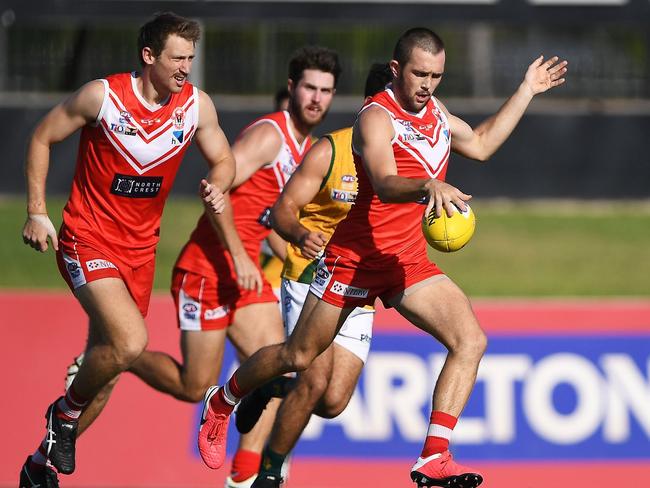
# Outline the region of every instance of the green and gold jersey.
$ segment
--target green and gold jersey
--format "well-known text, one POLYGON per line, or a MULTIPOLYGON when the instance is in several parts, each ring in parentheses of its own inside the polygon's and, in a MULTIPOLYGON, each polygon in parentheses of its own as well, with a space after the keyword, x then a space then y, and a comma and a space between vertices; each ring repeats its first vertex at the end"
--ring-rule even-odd
MULTIPOLYGON (((325 136, 330 142, 332 149, 332 155, 328 172, 323 181, 319 191, 313 200, 302 209, 299 215, 299 221, 303 226, 311 231, 320 231, 329 239, 332 235, 338 223, 346 217, 357 196, 357 182, 356 171, 352 154, 352 128, 348 127, 334 132, 325 136)), ((310 260, 303 257, 298 247, 289 243, 282 276, 286 279, 303 283, 311 283, 319 260, 310 260)))

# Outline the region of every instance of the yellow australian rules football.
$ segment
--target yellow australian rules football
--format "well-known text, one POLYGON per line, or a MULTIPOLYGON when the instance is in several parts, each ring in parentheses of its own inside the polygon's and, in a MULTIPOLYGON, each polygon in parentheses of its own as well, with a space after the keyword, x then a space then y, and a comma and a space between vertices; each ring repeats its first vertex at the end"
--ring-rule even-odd
POLYGON ((458 250, 465 246, 470 240, 474 233, 476 222, 475 215, 469 205, 465 204, 466 210, 462 212, 455 206, 453 216, 448 217, 444 208, 440 217, 436 217, 434 208, 428 215, 423 215, 422 222, 422 230, 425 238, 428 244, 435 249, 442 252, 453 252, 458 250))

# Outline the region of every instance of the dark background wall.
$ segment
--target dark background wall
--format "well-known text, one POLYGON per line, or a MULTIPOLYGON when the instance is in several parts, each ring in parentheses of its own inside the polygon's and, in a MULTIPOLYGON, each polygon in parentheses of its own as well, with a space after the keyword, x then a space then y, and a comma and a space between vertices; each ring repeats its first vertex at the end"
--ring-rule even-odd
MULTIPOLYGON (((572 115, 530 114, 525 116, 511 137, 488 163, 476 163, 456 155, 452 155, 448 177, 449 182, 478 197, 540 198, 545 197, 578 198, 650 198, 650 115, 572 115)), ((0 193, 18 194, 25 191, 22 174, 25 144, 33 127, 46 109, 0 109, 0 120, 4 121, 2 160, 0 167, 0 193)), ((78 138, 73 137, 53 147, 47 188, 50 194, 66 194, 69 190, 73 174, 78 138)), ((177 178, 174 193, 193 193, 207 168, 194 145, 189 151, 177 178)), ((220 111, 220 120, 228 139, 232 142, 240 129, 260 113, 241 111, 220 111)), ((353 123, 354 113, 331 113, 317 131, 319 135, 353 123)), ((473 125, 484 119, 485 115, 469 115, 457 114, 473 125)))
MULTIPOLYGON (((22 160, 30 131, 48 108, 87 81, 114 72, 130 70, 136 66, 135 39, 139 25, 157 10, 169 10, 201 20, 203 30, 191 81, 215 98, 224 129, 231 142, 242 127, 269 108, 274 90, 286 83, 286 63, 291 53, 302 44, 322 44, 338 50, 343 67, 334 108, 317 134, 351 124, 370 63, 388 60, 398 34, 418 24, 433 28, 445 39, 447 56, 444 81, 436 92, 452 112, 474 125, 499 108, 501 102, 517 88, 529 63, 541 53, 569 59, 567 84, 537 98, 509 140, 487 164, 472 163, 453 155, 447 179, 476 197, 650 198, 650 1, 644 0, 577 2, 573 1, 503 0, 493 3, 471 0, 348 2, 308 1, 256 1, 44 0, 30 2, 7 0, 0 2, 0 120, 2 124, 2 163, 0 167, 0 193, 23 193, 22 160)), ((68 193, 74 168, 76 137, 55 146, 47 189, 52 194, 68 193)), ((175 193, 193 193, 206 168, 195 148, 191 148, 175 185, 175 193)))

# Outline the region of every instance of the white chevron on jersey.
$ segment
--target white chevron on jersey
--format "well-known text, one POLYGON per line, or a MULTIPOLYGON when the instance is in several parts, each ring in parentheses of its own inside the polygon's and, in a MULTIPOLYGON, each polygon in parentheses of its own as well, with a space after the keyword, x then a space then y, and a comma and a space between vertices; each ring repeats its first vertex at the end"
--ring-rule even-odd
MULTIPOLYGON (((420 163, 431 178, 435 178, 444 168, 450 154, 451 141, 449 124, 446 115, 439 108, 433 97, 434 110, 437 115, 438 121, 435 132, 432 136, 428 136, 416 127, 412 121, 400 119, 390 110, 379 103, 373 102, 364 107, 362 111, 371 106, 380 107, 388 113, 395 133, 391 142, 406 150, 416 161, 420 163), (439 143, 442 136, 443 144, 439 143)), ((392 92, 388 92, 393 96, 392 92)))
POLYGON ((183 106, 184 118, 182 127, 176 127, 171 118, 148 134, 146 130, 132 117, 125 119, 124 115, 128 113, 123 103, 114 91, 108 89, 108 94, 100 111, 100 118, 99 123, 107 138, 116 150, 138 174, 142 175, 153 168, 165 162, 179 152, 185 145, 190 143, 198 123, 198 90, 193 86, 193 93, 183 106), (131 133, 118 132, 112 129, 119 126, 128 128, 131 133))

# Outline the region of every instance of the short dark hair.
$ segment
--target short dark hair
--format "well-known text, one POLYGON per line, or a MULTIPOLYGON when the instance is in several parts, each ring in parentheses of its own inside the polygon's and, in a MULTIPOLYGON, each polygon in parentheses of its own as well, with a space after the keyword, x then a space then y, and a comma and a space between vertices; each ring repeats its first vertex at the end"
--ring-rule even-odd
POLYGON ((387 84, 391 82, 393 75, 388 63, 374 63, 371 67, 367 76, 364 92, 364 97, 371 97, 381 91, 383 91, 387 84))
POLYGON ((427 28, 418 27, 410 29, 403 33, 398 40, 393 51, 393 59, 403 66, 409 61, 411 53, 414 47, 417 47, 433 54, 437 54, 444 49, 444 44, 441 38, 434 32, 427 28))
POLYGON ((150 48, 154 56, 159 56, 164 48, 167 39, 172 33, 196 44, 200 37, 200 27, 198 22, 179 16, 172 12, 162 12, 154 14, 153 18, 140 27, 138 38, 138 50, 140 63, 144 64, 142 57, 142 50, 146 47, 150 48))
POLYGON ((333 50, 325 47, 315 46, 304 46, 293 53, 289 63, 289 78, 295 85, 299 82, 303 75, 304 70, 309 69, 319 70, 333 75, 335 88, 341 72, 341 67, 339 61, 338 54, 333 50))
POLYGON ((279 108, 281 104, 281 102, 288 99, 290 95, 288 89, 285 87, 281 87, 283 88, 278 89, 274 96, 274 105, 277 111, 279 108))

